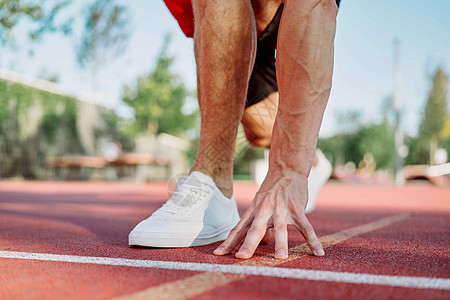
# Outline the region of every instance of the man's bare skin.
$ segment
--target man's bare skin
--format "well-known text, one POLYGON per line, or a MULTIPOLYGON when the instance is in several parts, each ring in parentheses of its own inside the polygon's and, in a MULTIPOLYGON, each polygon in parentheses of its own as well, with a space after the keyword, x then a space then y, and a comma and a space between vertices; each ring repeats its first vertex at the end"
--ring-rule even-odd
POLYGON ((257 35, 258 37, 262 33, 271 22, 279 7, 282 3, 282 0, 252 0, 251 2, 256 25, 257 35))
MULTIPOLYGON (((270 148, 272 139, 272 133, 278 108, 279 95, 278 91, 270 94, 265 98, 259 102, 246 108, 241 121, 243 125, 247 140, 252 145, 257 147, 270 148)), ((314 157, 312 167, 318 165, 318 158, 316 154, 314 157)))
POLYGON ((259 102, 246 108, 242 118, 242 122, 247 139, 251 145, 258 147, 270 148, 272 137, 272 133, 278 108, 278 98, 279 100, 278 91, 270 94, 265 98, 259 102))
MULTIPOLYGON (((319 129, 330 91, 333 62, 333 45, 337 7, 333 0, 286 0, 279 31, 277 57, 277 75, 280 99, 271 144, 268 175, 242 219, 219 248, 213 252, 217 255, 227 254, 244 238, 243 243, 235 257, 244 259, 250 258, 268 229, 274 228, 276 258, 287 259, 287 225, 292 224, 303 234, 313 253, 318 256, 324 255, 323 249, 304 213, 307 201, 307 179, 313 160, 319 129)), ((211 176, 225 196, 232 195, 232 160, 237 129, 243 115, 246 93, 255 55, 257 31, 255 12, 257 6, 249 0, 210 1, 196 0, 193 4, 195 19, 195 31, 194 40, 198 79, 198 92, 202 118, 200 144, 197 157, 191 171, 200 171, 211 176)))

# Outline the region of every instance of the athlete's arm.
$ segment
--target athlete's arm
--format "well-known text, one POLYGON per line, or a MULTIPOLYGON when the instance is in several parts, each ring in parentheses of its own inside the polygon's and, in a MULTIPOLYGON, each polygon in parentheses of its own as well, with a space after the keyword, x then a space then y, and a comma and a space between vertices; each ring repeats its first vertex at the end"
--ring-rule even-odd
POLYGON ((286 0, 280 27, 278 42, 277 65, 278 84, 280 96, 279 108, 274 128, 269 163, 269 172, 259 191, 241 220, 222 244, 214 253, 219 256, 229 253, 242 239, 246 238, 235 257, 242 258, 250 258, 269 227, 274 227, 276 258, 284 259, 288 257, 288 246, 287 225, 292 224, 303 234, 312 252, 318 256, 324 255, 324 250, 304 212, 308 198, 307 180, 313 159, 322 118, 330 93, 334 51, 335 24, 337 8, 334 0, 286 0))

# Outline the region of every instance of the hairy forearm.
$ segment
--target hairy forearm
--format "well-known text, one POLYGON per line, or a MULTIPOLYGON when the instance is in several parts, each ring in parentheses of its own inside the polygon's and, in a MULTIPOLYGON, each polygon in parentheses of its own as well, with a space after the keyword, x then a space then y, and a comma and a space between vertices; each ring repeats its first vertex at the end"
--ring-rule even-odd
POLYGON ((270 167, 294 172, 307 177, 312 164, 319 131, 324 111, 330 94, 334 51, 335 20, 337 11, 334 1, 322 0, 324 1, 287 1, 280 27, 277 60, 277 72, 280 97, 278 113, 273 132, 270 160, 270 167))

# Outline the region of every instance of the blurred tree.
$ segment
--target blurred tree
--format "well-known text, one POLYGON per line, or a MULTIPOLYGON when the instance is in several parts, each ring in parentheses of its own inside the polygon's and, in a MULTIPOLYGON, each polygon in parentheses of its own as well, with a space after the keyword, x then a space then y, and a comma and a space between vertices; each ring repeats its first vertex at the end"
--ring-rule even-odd
POLYGON ((335 117, 338 125, 338 134, 327 138, 319 138, 317 146, 319 148, 331 159, 334 165, 342 165, 351 160, 357 164, 362 157, 358 151, 358 140, 357 131, 362 127, 361 112, 356 110, 347 110, 336 113, 335 117))
POLYGON ((78 51, 77 58, 80 65, 84 66, 88 64, 92 64, 93 70, 97 68, 107 60, 109 56, 113 57, 122 52, 126 46, 130 35, 127 27, 130 17, 125 7, 114 3, 114 0, 97 0, 86 8, 86 17, 84 29, 78 51))
POLYGON ((31 41, 40 41, 46 33, 61 32, 66 35, 72 35, 80 14, 85 16, 84 26, 81 32, 81 42, 77 44, 77 60, 81 67, 92 66, 95 70, 109 57, 121 54, 126 46, 129 36, 129 19, 128 10, 123 6, 117 4, 115 0, 101 0, 89 1, 81 13, 77 11, 69 13, 67 9, 74 1, 68 0, 39 1, 35 0, 0 0, 0 45, 15 47, 14 30, 20 23, 25 23, 29 26, 28 35, 31 41))
POLYGON ((264 157, 264 148, 251 146, 247 140, 243 126, 241 125, 238 129, 234 153, 233 167, 233 171, 235 178, 240 179, 251 179, 252 168, 254 161, 264 157))
MULTIPOLYGON (((388 120, 386 112, 383 118, 382 122, 378 124, 370 124, 362 125, 360 122, 358 127, 352 126, 347 128, 348 132, 338 134, 334 136, 326 138, 319 138, 318 142, 318 146, 332 161, 334 165, 342 165, 349 161, 353 162, 357 165, 363 158, 366 153, 372 153, 375 160, 377 169, 389 169, 393 167, 393 129, 388 120)), ((351 123, 356 124, 355 121, 360 119, 350 118, 351 123)), ((357 113, 352 113, 347 116, 357 116, 357 113)), ((343 120, 347 120, 345 117, 343 120)))
POLYGON ((76 118, 77 114, 77 100, 71 97, 54 94, 34 88, 0 79, 0 177, 8 177, 20 175, 27 179, 38 178, 45 165, 45 156, 54 155, 73 153, 82 153, 82 147, 77 138, 76 118))
POLYGON ((0 78, 0 178, 19 176, 29 179, 42 178, 47 169, 46 162, 46 157, 65 155, 78 155, 89 154, 82 139, 81 130, 89 130, 94 134, 93 139, 97 140, 110 137, 121 142, 125 149, 130 149, 129 141, 121 132, 118 124, 121 120, 112 110, 101 107, 97 108, 99 113, 93 117, 100 124, 105 120, 105 125, 94 125, 87 129, 78 125, 80 118, 86 124, 92 116, 87 116, 83 113, 86 109, 95 110, 94 105, 86 103, 72 96, 57 94, 0 78))
POLYGON ((44 5, 42 1, 10 0, 0 0, 0 42, 3 46, 15 43, 12 33, 14 28, 22 21, 26 19, 31 22, 32 26, 28 34, 29 38, 34 41, 40 39, 45 32, 52 32, 61 31, 66 34, 71 33, 73 20, 71 17, 58 25, 55 21, 55 17, 62 10, 70 4, 70 0, 53 1, 54 3, 52 6, 48 5, 44 5))
POLYGON ((331 159, 334 166, 340 165, 344 165, 347 161, 352 161, 356 164, 362 159, 363 155, 360 154, 358 148, 358 137, 357 133, 341 133, 331 137, 323 138, 319 138, 317 146, 320 149, 325 153, 327 157, 331 159))
POLYGON ((429 161, 431 165, 435 164, 434 158, 438 145, 439 135, 444 128, 447 116, 447 101, 448 81, 448 77, 442 69, 438 68, 432 79, 432 86, 429 94, 420 128, 419 135, 421 137, 426 137, 429 141, 429 161))
MULTIPOLYGON (((366 152, 371 152, 375 158, 377 169, 392 169, 394 159, 393 154, 393 101, 393 97, 386 97, 381 106, 382 121, 378 124, 363 124, 360 120, 360 115, 354 111, 347 112, 337 115, 338 124, 341 129, 339 134, 326 138, 319 138, 318 147, 332 160, 334 165, 343 164, 348 161, 352 161, 357 165, 366 152)), ((425 164, 434 157, 434 152, 438 146, 446 149, 450 153, 450 117, 447 113, 447 91, 448 77, 440 67, 434 75, 432 79, 433 84, 428 99, 420 128, 418 137, 405 136, 405 142, 409 147, 409 151, 405 161, 405 165, 416 164, 425 164)))
POLYGON ((446 150, 449 155, 450 153, 450 114, 447 114, 445 123, 443 128, 439 134, 439 140, 440 138, 439 147, 442 148, 446 149, 446 150))
POLYGON ((174 58, 168 55, 167 51, 170 43, 170 35, 166 35, 164 42, 157 60, 155 69, 149 74, 138 78, 134 87, 124 86, 123 101, 134 109, 135 120, 130 127, 131 134, 148 133, 158 134, 163 132, 175 135, 179 135, 193 126, 196 122, 196 113, 186 115, 182 113, 182 108, 187 99, 194 94, 186 88, 180 77, 172 72, 171 68, 174 58))
POLYGON ((447 115, 445 121, 444 125, 440 133, 439 134, 439 138, 443 140, 447 140, 450 139, 450 115, 447 115))
POLYGON ((393 128, 385 119, 382 123, 363 126, 357 133, 357 147, 359 156, 364 156, 365 153, 372 153, 376 163, 377 169, 391 169, 394 165, 394 141, 393 128))
POLYGON ((416 137, 410 137, 406 136, 405 139, 405 145, 407 145, 409 149, 408 154, 405 159, 404 164, 406 165, 423 164, 427 164, 428 160, 428 149, 427 144, 428 142, 426 138, 420 136, 416 137))

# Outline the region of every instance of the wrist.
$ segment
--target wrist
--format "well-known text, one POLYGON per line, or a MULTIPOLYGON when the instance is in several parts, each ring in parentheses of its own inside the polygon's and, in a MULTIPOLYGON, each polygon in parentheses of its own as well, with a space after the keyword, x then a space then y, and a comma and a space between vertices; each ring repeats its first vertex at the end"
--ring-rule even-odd
POLYGON ((277 147, 272 145, 269 158, 269 169, 279 170, 281 172, 285 175, 293 174, 307 178, 309 175, 312 164, 314 157, 315 149, 299 148, 301 149, 290 149, 290 146, 284 147, 277 147))
POLYGON ((314 158, 317 140, 317 135, 301 136, 303 135, 294 134, 288 130, 284 130, 282 134, 279 127, 276 123, 275 128, 274 127, 269 160, 269 167, 282 170, 285 172, 292 172, 308 177, 314 158))

